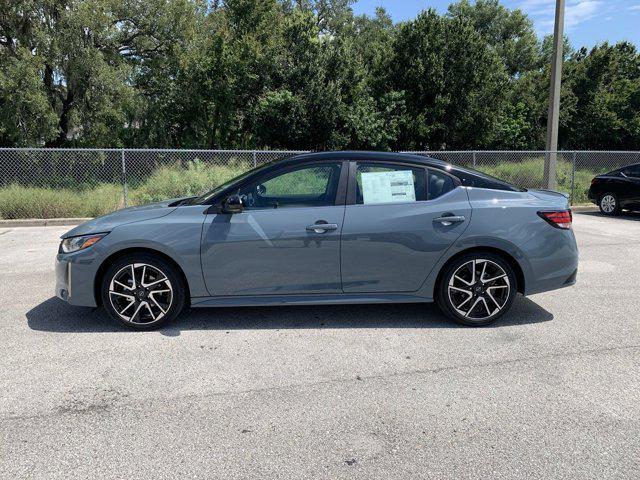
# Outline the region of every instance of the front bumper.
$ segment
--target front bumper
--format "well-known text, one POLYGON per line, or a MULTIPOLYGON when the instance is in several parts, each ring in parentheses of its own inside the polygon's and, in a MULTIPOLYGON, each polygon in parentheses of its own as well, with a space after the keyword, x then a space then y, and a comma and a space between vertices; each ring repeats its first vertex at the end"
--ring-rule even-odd
POLYGON ((57 254, 55 264, 55 295, 59 298, 67 302, 71 305, 97 307, 94 291, 95 267, 92 261, 87 262, 82 256, 71 254, 57 254))

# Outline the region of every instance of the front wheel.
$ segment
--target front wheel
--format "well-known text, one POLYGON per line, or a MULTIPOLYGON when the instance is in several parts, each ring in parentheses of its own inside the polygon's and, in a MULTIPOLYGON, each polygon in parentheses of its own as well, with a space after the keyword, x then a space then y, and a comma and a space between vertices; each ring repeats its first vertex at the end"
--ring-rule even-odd
POLYGON ((183 309, 185 302, 185 289, 181 278, 175 268, 165 261, 155 256, 147 254, 133 254, 125 256, 109 266, 102 280, 101 289, 102 302, 109 315, 128 327, 139 330, 150 330, 155 329, 175 319, 183 309))
POLYGON ((616 195, 612 193, 606 193, 600 197, 598 204, 600 210, 602 214, 609 215, 618 215, 621 210, 620 205, 618 199, 616 195))
POLYGON ((500 255, 488 253, 474 253, 465 255, 446 266, 438 286, 436 301, 439 308, 446 316, 459 323, 470 326, 479 326, 491 324, 509 310, 515 297, 517 289, 517 281, 514 270, 508 262, 500 255))

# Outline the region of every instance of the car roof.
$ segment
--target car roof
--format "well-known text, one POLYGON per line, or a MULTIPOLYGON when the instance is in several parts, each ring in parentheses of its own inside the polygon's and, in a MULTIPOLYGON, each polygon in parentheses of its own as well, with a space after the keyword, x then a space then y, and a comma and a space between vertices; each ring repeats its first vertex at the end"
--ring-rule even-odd
POLYGON ((432 157, 414 154, 394 152, 368 151, 326 151, 318 152, 306 153, 285 158, 280 161, 284 161, 288 160, 293 162, 309 160, 328 160, 361 160, 361 159, 390 161, 419 163, 441 168, 450 165, 449 163, 432 157))
POLYGON ((430 156, 407 153, 371 151, 326 151, 300 154, 288 157, 273 162, 273 166, 306 161, 367 160, 374 160, 390 162, 408 162, 438 169, 453 175, 459 179, 464 186, 472 186, 505 190, 518 191, 522 190, 508 183, 475 170, 459 166, 430 156))

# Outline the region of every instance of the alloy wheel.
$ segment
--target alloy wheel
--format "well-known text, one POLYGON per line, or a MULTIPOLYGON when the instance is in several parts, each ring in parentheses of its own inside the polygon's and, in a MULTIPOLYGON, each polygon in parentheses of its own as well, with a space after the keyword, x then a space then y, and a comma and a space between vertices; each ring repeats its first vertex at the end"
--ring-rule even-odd
POLYGON ((462 264, 451 276, 448 286, 448 296, 451 304, 458 314, 470 320, 485 320, 499 313, 506 305, 509 299, 511 288, 508 275, 500 265, 488 259, 475 259, 462 264))
POLYGON ((173 301, 173 287, 166 274, 156 267, 145 263, 132 263, 118 270, 112 278, 109 285, 109 299, 114 310, 123 321, 141 325, 150 324, 161 320, 170 309, 173 301))
POLYGON ((616 209, 617 203, 616 205, 616 200, 614 196, 610 194, 606 194, 608 195, 603 196, 600 202, 601 207, 604 213, 613 213, 616 209))

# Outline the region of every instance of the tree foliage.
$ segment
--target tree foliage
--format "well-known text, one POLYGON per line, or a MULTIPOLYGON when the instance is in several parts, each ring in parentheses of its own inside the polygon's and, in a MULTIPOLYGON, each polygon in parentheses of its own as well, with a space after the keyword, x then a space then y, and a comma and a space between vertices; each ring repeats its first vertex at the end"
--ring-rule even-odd
MULTIPOLYGON (((373 16, 355 16, 350 7, 352 0, 20 0, 0 0, 0 146, 184 147, 197 148, 394 149, 543 148, 546 125, 550 51, 550 39, 537 40, 531 21, 519 10, 508 10, 496 0, 457 1, 443 15, 428 9, 412 20, 395 25, 382 8, 373 16)), ((563 148, 640 149, 640 56, 635 46, 625 42, 574 51, 566 41, 560 143, 563 148)))

